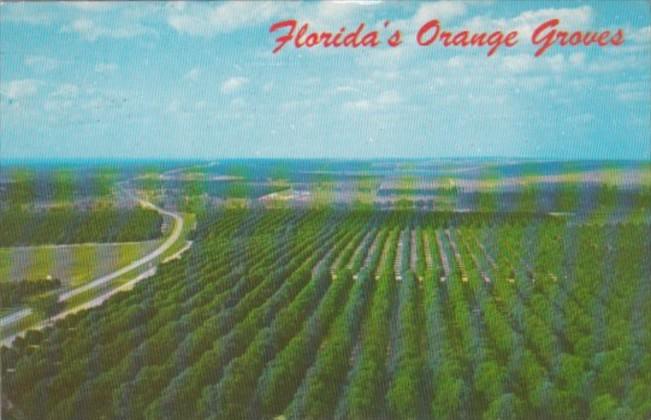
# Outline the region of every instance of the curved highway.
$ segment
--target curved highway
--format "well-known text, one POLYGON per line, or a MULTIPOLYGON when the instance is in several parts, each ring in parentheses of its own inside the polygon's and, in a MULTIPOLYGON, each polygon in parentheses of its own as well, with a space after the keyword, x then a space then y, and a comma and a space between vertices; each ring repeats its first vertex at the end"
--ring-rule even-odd
MULTIPOLYGON (((168 237, 157 249, 133 262, 109 274, 100 277, 84 285, 62 293, 59 296, 59 302, 63 302, 77 295, 102 286, 117 278, 150 262, 164 253, 178 240, 182 232, 184 224, 183 218, 179 214, 165 210, 145 200, 138 198, 127 192, 132 197, 138 201, 141 206, 152 209, 165 216, 173 218, 175 222, 172 233, 168 237)), ((32 314, 32 308, 25 308, 7 316, 0 318, 0 331, 11 325, 16 323, 32 314)), ((140 276, 136 279, 140 280, 146 277, 140 276)))

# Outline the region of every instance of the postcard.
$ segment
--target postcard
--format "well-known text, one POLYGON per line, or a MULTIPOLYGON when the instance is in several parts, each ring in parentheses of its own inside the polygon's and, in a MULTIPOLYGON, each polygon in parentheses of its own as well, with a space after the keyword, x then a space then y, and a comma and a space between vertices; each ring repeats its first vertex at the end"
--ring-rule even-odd
POLYGON ((0 2, 0 419, 650 419, 651 413, 651 4, 646 0, 455 0, 421 1, 335 0, 327 1, 93 1, 0 2))

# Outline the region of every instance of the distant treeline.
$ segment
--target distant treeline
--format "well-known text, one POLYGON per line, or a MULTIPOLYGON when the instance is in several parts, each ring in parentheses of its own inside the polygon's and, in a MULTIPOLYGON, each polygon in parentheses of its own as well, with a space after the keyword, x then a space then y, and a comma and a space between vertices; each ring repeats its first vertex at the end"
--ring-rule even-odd
POLYGON ((16 170, 11 173, 8 178, 0 182, 0 203, 7 203, 9 207, 31 206, 40 203, 54 202, 59 203, 69 203, 81 200, 108 199, 113 193, 115 182, 118 178, 118 174, 107 170, 90 173, 80 173, 65 170, 50 172, 39 173, 26 170, 16 170))
POLYGON ((0 213, 0 246, 18 246, 52 244, 68 244, 92 242, 119 242, 140 241, 160 238, 163 219, 156 211, 137 208, 135 209, 99 209, 91 211, 82 211, 71 209, 55 209, 47 211, 31 212, 16 210, 9 210, 0 213))
POLYGON ((383 188, 378 191, 378 196, 433 196, 450 194, 454 194, 458 193, 458 189, 455 187, 448 188, 383 188))
POLYGON ((177 192, 189 196, 194 196, 206 194, 211 197, 226 199, 230 198, 245 199, 255 199, 268 194, 285 190, 289 187, 285 186, 279 186, 266 183, 260 183, 244 182, 237 180, 216 180, 204 179, 186 180, 172 179, 174 180, 157 181, 145 180, 141 181, 136 185, 140 188, 148 190, 164 189, 169 193, 177 192))
POLYGON ((610 211, 619 210, 623 211, 646 210, 651 209, 651 191, 648 187, 634 188, 620 188, 609 185, 582 185, 575 182, 555 185, 543 185, 511 191, 465 191, 452 188, 383 188, 378 191, 378 196, 392 201, 382 200, 382 206, 394 206, 400 208, 437 208, 436 198, 444 198, 453 200, 450 204, 460 208, 465 208, 480 212, 562 212, 583 213, 595 211, 610 211))

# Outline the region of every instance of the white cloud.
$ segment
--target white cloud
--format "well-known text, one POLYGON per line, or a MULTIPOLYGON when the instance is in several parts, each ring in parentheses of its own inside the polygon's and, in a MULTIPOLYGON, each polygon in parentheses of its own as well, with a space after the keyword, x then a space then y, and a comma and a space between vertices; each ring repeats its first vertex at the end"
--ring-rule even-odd
POLYGON ((568 123, 576 125, 586 125, 590 124, 594 122, 596 118, 595 117, 592 113, 580 113, 582 114, 570 115, 566 118, 566 119, 568 123))
POLYGON ((574 66, 582 66, 585 62, 585 60, 586 56, 584 52, 576 52, 569 55, 569 62, 574 66))
POLYGON ((365 111, 381 109, 402 102, 402 98, 399 92, 395 90, 388 90, 380 93, 377 97, 370 99, 363 99, 345 102, 343 106, 343 110, 354 111, 365 111))
POLYGON ((518 54, 516 55, 509 55, 503 57, 502 62, 504 69, 512 73, 522 73, 531 70, 536 63, 534 57, 528 54, 518 54))
POLYGON ((154 30, 136 22, 130 23, 125 23, 124 25, 110 28, 97 24, 93 20, 86 18, 80 18, 73 21, 71 24, 63 26, 62 32, 73 32, 79 34, 84 40, 93 41, 103 37, 108 38, 123 39, 132 38, 143 35, 150 35, 155 34, 154 30))
POLYGON ((197 67, 195 67, 187 72, 183 77, 184 80, 195 82, 198 81, 199 78, 201 74, 201 70, 197 67))
POLYGON ((182 11, 186 9, 187 2, 185 1, 172 1, 166 3, 166 8, 171 11, 182 11))
POLYGON ((368 111, 371 107, 371 102, 368 100, 359 100, 357 101, 345 102, 344 105, 344 109, 347 110, 368 111))
MULTIPOLYGON (((501 58, 501 62, 503 69, 513 74, 534 72, 539 74, 558 73, 565 72, 575 68, 583 68, 586 57, 583 52, 573 52, 566 56, 562 53, 558 53, 537 58, 530 54, 523 54, 505 55, 501 58)), ((500 61, 500 57, 496 60, 500 61)))
POLYGON ((437 19, 440 21, 446 21, 464 15, 467 11, 467 7, 465 3, 461 1, 451 1, 443 0, 435 2, 422 4, 411 20, 411 24, 414 28, 418 28, 427 22, 433 19, 437 19))
POLYGON ((248 79, 243 77, 232 77, 223 82, 220 89, 222 93, 229 94, 237 91, 241 88, 248 83, 248 79))
MULTIPOLYGON (((407 38, 413 37, 422 25, 431 20, 435 19, 444 22, 463 16, 467 13, 467 5, 465 1, 440 0, 435 2, 427 2, 421 3, 419 7, 411 18, 399 20, 392 22, 390 28, 400 29, 407 38)), ((411 44, 404 44, 402 50, 411 44)))
POLYGON ((65 4, 72 7, 85 11, 97 12, 104 11, 111 9, 115 5, 111 2, 107 1, 74 1, 72 2, 66 2, 65 4))
POLYGON ((315 3, 315 7, 301 7, 298 11, 298 18, 301 22, 305 21, 311 26, 316 29, 327 30, 335 30, 342 26, 347 26, 352 24, 356 25, 365 20, 361 16, 367 16, 374 8, 365 6, 373 6, 379 4, 379 2, 347 1, 323 1, 315 3))
POLYGON ((193 4, 189 7, 181 7, 169 8, 168 23, 179 32, 197 36, 211 36, 221 33, 226 33, 267 21, 281 12, 283 5, 266 1, 264 2, 236 2, 220 3, 216 6, 199 4, 193 4))
POLYGON ((628 38, 632 41, 636 43, 645 44, 651 44, 651 25, 643 27, 634 29, 628 31, 628 38))
POLYGON ((230 103, 231 108, 238 109, 242 109, 246 107, 246 101, 242 98, 241 98, 237 97, 239 98, 234 98, 230 103))
POLYGON ((335 89, 336 92, 341 93, 347 93, 356 92, 360 91, 356 88, 351 86, 345 85, 341 85, 343 86, 337 86, 335 89))
POLYGON ((377 79, 385 81, 393 81, 398 79, 399 77, 399 72, 394 70, 391 70, 381 69, 379 70, 374 70, 371 74, 371 78, 373 79, 377 79))
POLYGON ((616 84, 612 87, 612 91, 614 92, 617 99, 623 102, 631 102, 648 101, 649 95, 649 81, 645 82, 624 82, 616 84))
POLYGON ((416 56, 418 52, 418 48, 414 47, 414 45, 408 42, 396 48, 377 48, 365 54, 359 54, 356 58, 357 63, 363 66, 378 67, 390 72, 388 68, 401 65, 406 59, 416 56))
MULTIPOLYGON (((630 71, 648 67, 648 55, 639 54, 629 52, 629 53, 610 55, 605 55, 592 58, 590 62, 586 67, 586 70, 593 73, 616 73, 624 71, 630 71)), ((616 51, 624 47, 613 48, 612 51, 616 51)))
POLYGON ((0 93, 4 96, 11 100, 17 100, 25 98, 32 96, 37 93, 40 82, 36 80, 30 79, 24 79, 20 80, 15 80, 2 84, 0 88, 0 93))
POLYGON ((97 63, 95 66, 95 72, 100 73, 111 73, 117 71, 118 67, 117 64, 113 63, 97 63))
POLYGON ((475 31, 501 30, 508 31, 517 30, 521 40, 529 39, 534 29, 542 23, 551 19, 560 19, 559 28, 583 29, 587 28, 592 24, 594 12, 590 6, 582 6, 575 8, 551 8, 526 11, 513 18, 507 19, 497 19, 486 16, 477 16, 472 18, 462 26, 475 31))
POLYGON ((55 97, 66 98, 71 98, 77 96, 79 90, 78 86, 74 84, 67 83, 60 86, 56 91, 52 92, 51 96, 55 97))
POLYGON ((181 109, 181 105, 179 100, 177 99, 172 99, 168 104, 166 110, 169 113, 173 114, 177 114, 179 113, 181 109))
POLYGON ((385 91, 380 94, 376 100, 376 103, 381 106, 397 104, 401 101, 401 97, 398 91, 394 90, 388 90, 390 91, 385 91))
POLYGON ((459 69, 465 67, 467 64, 468 58, 463 56, 457 56, 459 55, 451 57, 447 60, 447 64, 449 68, 459 69))
POLYGON ((0 16, 0 22, 8 22, 23 23, 33 25, 46 25, 50 23, 51 17, 48 13, 41 8, 34 8, 33 5, 26 2, 20 2, 10 3, 0 2, 0 7, 1 11, 0 16))
POLYGON ((331 0, 331 3, 336 4, 352 4, 362 6, 372 6, 382 4, 383 0, 331 0))
POLYGON ((286 2, 282 3, 269 1, 235 2, 201 4, 197 2, 183 3, 172 3, 167 8, 167 21, 176 31, 194 36, 210 37, 269 22, 273 19, 285 19, 294 18, 301 22, 307 22, 311 27, 323 30, 336 30, 342 25, 347 25, 365 20, 363 17, 371 17, 374 8, 370 7, 382 2, 376 1, 343 0, 339 1, 307 2, 303 3, 295 2, 286 2))
POLYGON ((64 32, 76 32, 86 38, 91 40, 95 40, 98 36, 98 30, 94 22, 88 19, 77 19, 70 24, 63 27, 62 30, 64 32))
POLYGON ((44 71, 49 71, 53 70, 57 68, 61 65, 61 61, 56 59, 44 56, 28 55, 24 61, 25 65, 31 68, 44 71))
POLYGON ((476 80, 481 80, 483 75, 490 74, 499 76, 504 73, 512 77, 528 77, 532 75, 539 75, 548 78, 552 74, 567 72, 576 69, 584 70, 588 67, 585 52, 571 50, 551 54, 547 54, 541 57, 536 57, 532 54, 523 52, 496 56, 489 59, 482 55, 455 55, 444 61, 448 69, 456 72, 474 70, 477 74, 476 80))
POLYGON ((566 63, 565 56, 559 53, 557 54, 545 57, 545 61, 544 62, 551 71, 556 72, 560 72, 565 69, 566 63))

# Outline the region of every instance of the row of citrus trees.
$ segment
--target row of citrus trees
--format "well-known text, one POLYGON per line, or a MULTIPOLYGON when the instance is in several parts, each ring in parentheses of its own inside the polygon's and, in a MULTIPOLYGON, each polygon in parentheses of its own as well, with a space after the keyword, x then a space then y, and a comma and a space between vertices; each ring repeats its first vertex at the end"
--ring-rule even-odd
POLYGON ((159 238, 162 234, 161 229, 163 222, 162 216, 155 211, 141 208, 125 209, 99 209, 84 211, 67 208, 42 211, 11 210, 0 212, 0 246, 19 246, 53 244, 68 244, 94 242, 121 242, 150 240, 159 238))

